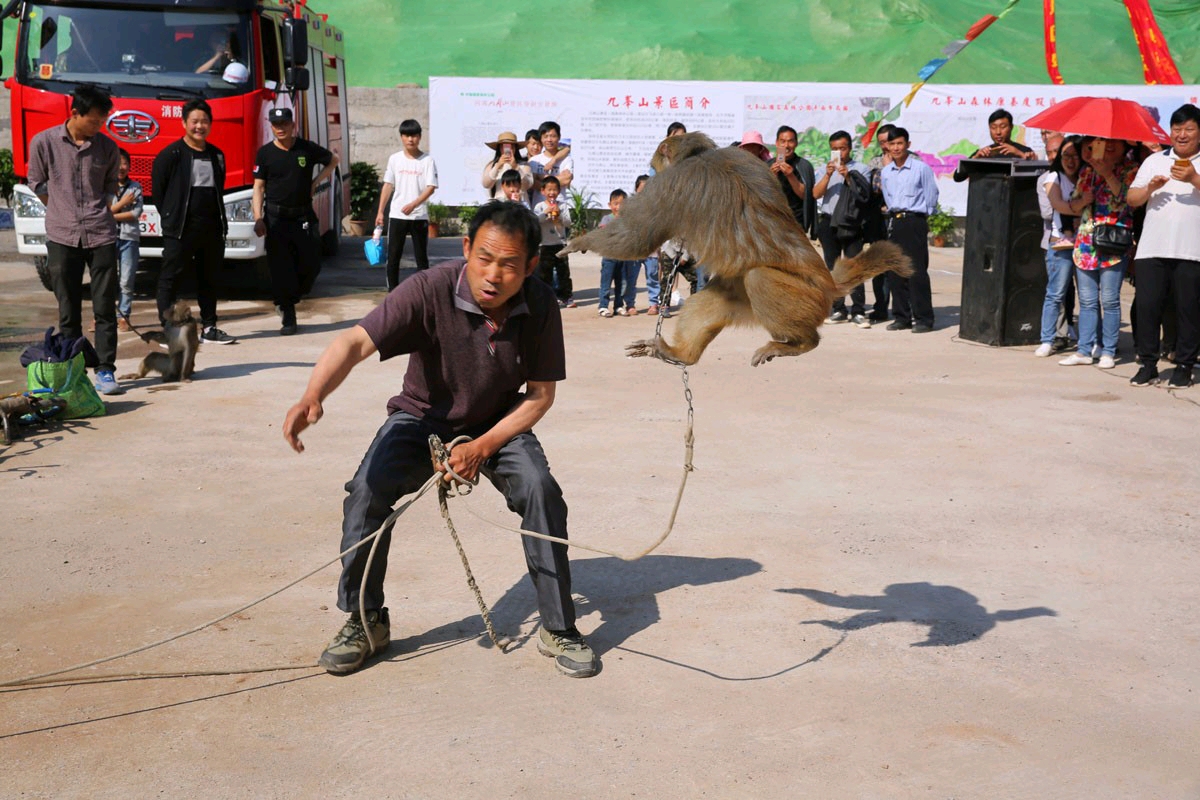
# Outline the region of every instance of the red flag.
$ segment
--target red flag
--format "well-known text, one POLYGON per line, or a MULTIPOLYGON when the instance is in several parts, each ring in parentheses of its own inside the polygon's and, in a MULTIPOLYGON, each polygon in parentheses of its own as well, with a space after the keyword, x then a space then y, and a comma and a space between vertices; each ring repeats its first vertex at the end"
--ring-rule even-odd
POLYGON ((1065 83, 1059 68, 1057 52, 1055 0, 1043 0, 1044 12, 1044 26, 1045 54, 1048 73, 1052 83, 1060 85, 1065 83))
POLYGON ((1182 79, 1174 62, 1164 37, 1147 0, 1123 0, 1129 15, 1142 60, 1146 84, 1183 84, 1182 79))
POLYGON ((992 24, 998 20, 998 17, 988 14, 975 23, 968 31, 965 37, 968 41, 972 41, 992 24))

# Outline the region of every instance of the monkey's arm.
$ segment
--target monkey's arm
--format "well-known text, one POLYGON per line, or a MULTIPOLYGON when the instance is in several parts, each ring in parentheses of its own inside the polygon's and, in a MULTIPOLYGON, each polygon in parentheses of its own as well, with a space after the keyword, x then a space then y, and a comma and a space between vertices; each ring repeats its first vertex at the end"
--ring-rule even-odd
POLYGON ((621 214, 603 227, 571 240, 562 253, 594 251, 605 257, 624 260, 639 260, 654 252, 663 242, 676 237, 675 231, 682 216, 686 216, 690 207, 679 181, 672 173, 686 171, 680 166, 676 166, 655 177, 646 184, 642 192, 626 199, 621 214))
POLYGON ((339 335, 320 356, 301 399, 287 413, 283 427, 284 438, 296 452, 303 452, 304 447, 298 436, 305 428, 319 421, 323 413, 322 403, 344 380, 355 366, 376 352, 376 346, 364 328, 357 325, 339 335))

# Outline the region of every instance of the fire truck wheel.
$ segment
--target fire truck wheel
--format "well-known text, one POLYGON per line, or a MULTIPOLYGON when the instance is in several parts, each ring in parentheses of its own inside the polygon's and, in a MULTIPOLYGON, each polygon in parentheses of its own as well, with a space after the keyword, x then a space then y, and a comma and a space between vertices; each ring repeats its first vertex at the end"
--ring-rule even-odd
POLYGON ((53 292, 53 285, 48 265, 48 261, 46 257, 37 255, 34 259, 34 265, 41 283, 46 290, 53 292))

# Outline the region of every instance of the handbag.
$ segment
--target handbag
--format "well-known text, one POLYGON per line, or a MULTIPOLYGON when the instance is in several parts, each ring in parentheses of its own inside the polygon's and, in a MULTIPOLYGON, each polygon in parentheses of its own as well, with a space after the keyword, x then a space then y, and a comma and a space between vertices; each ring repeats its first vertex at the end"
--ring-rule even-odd
POLYGON ((1114 254, 1122 254, 1128 251, 1133 245, 1133 230, 1128 227, 1115 224, 1103 223, 1094 226, 1092 238, 1093 249, 1100 252, 1114 254))
POLYGON ((53 362, 45 360, 36 360, 27 365, 27 380, 29 390, 48 389, 53 395, 66 399, 66 407, 60 416, 63 420, 105 415, 106 407, 88 378, 84 353, 78 353, 67 362, 53 362))

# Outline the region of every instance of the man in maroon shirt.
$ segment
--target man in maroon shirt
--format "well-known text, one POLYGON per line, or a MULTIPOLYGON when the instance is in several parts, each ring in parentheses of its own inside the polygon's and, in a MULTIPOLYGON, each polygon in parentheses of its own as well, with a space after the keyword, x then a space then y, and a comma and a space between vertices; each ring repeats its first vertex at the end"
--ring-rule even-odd
MULTIPOLYGON (((527 530, 566 539, 567 507, 532 428, 554 402, 556 382, 566 377, 560 313, 552 289, 539 280, 527 280, 536 269, 540 235, 539 223, 528 209, 515 202, 490 202, 477 212, 463 245, 465 261, 445 264, 408 278, 356 326, 341 334, 319 358, 302 399, 287 412, 283 436, 298 453, 304 450, 298 434, 321 418, 323 400, 339 386, 355 365, 377 352, 383 360, 402 354, 410 355, 402 392, 388 402, 389 415, 345 489, 342 551, 356 544, 380 527, 399 498, 418 489, 433 473, 427 443, 433 433, 446 441, 463 434, 474 438, 453 448, 448 465, 468 481, 483 473, 500 490, 527 530)), ((522 540, 541 615, 538 651, 555 659, 558 670, 573 677, 591 677, 598 669, 598 659, 576 628, 566 546, 524 536, 522 540)), ((383 532, 362 599, 366 620, 361 619, 359 591, 370 548, 361 547, 344 558, 337 605, 351 616, 322 655, 319 663, 332 673, 351 673, 391 641, 383 590, 390 531, 383 532), (364 625, 369 625, 375 648, 367 641, 364 625)))

